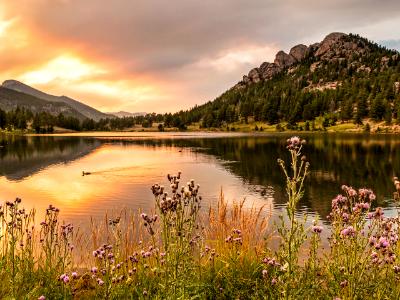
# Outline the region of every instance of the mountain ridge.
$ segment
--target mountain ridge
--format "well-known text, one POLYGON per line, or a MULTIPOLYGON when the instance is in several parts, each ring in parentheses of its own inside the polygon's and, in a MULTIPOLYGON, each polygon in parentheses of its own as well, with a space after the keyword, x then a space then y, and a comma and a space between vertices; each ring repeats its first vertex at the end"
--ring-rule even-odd
POLYGON ((1 87, 5 88, 36 97, 37 98, 45 100, 49 102, 58 103, 64 103, 84 116, 89 119, 94 119, 92 120, 98 121, 103 118, 108 118, 111 116, 97 110, 90 106, 69 97, 65 96, 55 96, 41 91, 23 83, 16 80, 11 79, 3 81, 1 87))
POLYGON ((80 120, 86 119, 86 117, 78 111, 63 102, 53 102, 38 98, 34 96, 1 86, 0 87, 0 109, 6 111, 10 111, 15 110, 18 108, 24 108, 34 113, 45 112, 49 113, 53 115, 57 115, 61 113, 67 116, 74 117, 80 120))

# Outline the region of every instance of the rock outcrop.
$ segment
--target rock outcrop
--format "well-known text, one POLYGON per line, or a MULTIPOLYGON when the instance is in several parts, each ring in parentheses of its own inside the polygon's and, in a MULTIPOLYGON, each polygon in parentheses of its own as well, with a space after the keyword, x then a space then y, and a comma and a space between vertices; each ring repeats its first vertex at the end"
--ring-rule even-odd
POLYGON ((299 62, 303 60, 306 56, 307 54, 308 48, 306 45, 301 44, 297 45, 290 49, 289 55, 296 59, 297 62, 299 62))
POLYGON ((296 62, 297 62, 295 58, 292 56, 288 54, 287 54, 283 51, 279 51, 276 55, 274 62, 279 68, 283 69, 292 65, 296 62))
MULTIPOLYGON (((273 63, 267 62, 262 63, 260 67, 252 69, 247 76, 243 76, 243 80, 238 83, 234 88, 242 88, 254 83, 269 80, 277 74, 284 71, 291 72, 295 71, 296 64, 300 63, 308 57, 313 61, 310 67, 310 71, 313 72, 325 61, 331 62, 332 61, 342 62, 351 57, 367 54, 370 50, 365 41, 355 38, 344 33, 335 32, 326 36, 322 42, 313 44, 309 46, 300 44, 293 47, 288 54, 283 51, 278 52, 273 63)), ((360 65, 355 64, 355 68, 361 68, 357 71, 364 71, 369 72, 360 65)))

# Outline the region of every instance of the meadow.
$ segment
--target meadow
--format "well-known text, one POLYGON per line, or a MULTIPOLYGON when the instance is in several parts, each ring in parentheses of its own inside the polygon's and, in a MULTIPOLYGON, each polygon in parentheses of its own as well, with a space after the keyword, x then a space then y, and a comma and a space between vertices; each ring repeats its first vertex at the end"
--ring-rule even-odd
MULTIPOLYGON (((400 299, 400 266, 399 217, 386 217, 381 208, 375 205, 377 199, 373 191, 362 187, 358 189, 343 185, 341 194, 333 199, 329 218, 330 226, 324 225, 318 220, 307 222, 307 216, 299 217, 298 206, 306 188, 310 164, 302 153, 305 141, 293 136, 286 143, 291 159, 287 162, 277 159, 286 183, 287 204, 278 221, 271 224, 265 207, 246 209, 243 201, 228 204, 222 194, 216 207, 202 207, 201 189, 194 180, 183 181, 183 174, 168 175, 170 186, 166 187, 156 184, 151 187, 155 210, 140 212, 126 210, 117 215, 105 216, 103 221, 93 221, 89 232, 62 222, 62 212, 50 204, 43 220, 36 220, 34 211, 24 211, 22 199, 7 201, 1 206, 0 266, 0 299, 299 299, 400 299), (323 247, 322 233, 327 234, 329 247, 323 247)), ((399 201, 400 181, 394 177, 394 197, 399 201)))

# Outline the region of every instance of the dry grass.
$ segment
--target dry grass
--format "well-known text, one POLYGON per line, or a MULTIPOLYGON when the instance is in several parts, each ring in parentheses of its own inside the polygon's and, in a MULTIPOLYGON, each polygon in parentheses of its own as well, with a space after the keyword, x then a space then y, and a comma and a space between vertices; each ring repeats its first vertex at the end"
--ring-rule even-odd
POLYGON ((215 208, 210 207, 206 216, 205 225, 205 241, 216 246, 221 250, 225 247, 224 242, 226 237, 231 234, 233 229, 238 229, 242 231, 243 250, 259 252, 265 247, 265 240, 268 234, 268 228, 270 216, 265 205, 258 208, 253 205, 250 209, 245 208, 245 200, 238 201, 234 201, 230 204, 225 200, 223 192, 221 191, 217 207, 215 208))
MULTIPOLYGON (((225 238, 232 233, 232 229, 240 229, 242 233, 242 238, 243 242, 242 247, 248 254, 256 254, 262 252, 265 247, 268 235, 270 215, 271 209, 265 205, 258 207, 252 206, 249 208, 245 206, 247 200, 228 202, 221 191, 217 206, 211 207, 206 211, 201 212, 200 223, 204 240, 206 244, 212 246, 220 253, 226 251, 225 238)), ((152 241, 141 221, 140 212, 135 212, 124 208, 122 211, 106 214, 102 220, 97 220, 91 219, 89 232, 76 233, 74 241, 75 248, 74 259, 74 265, 80 268, 86 268, 92 265, 94 261, 92 255, 92 251, 103 244, 116 244, 120 243, 119 248, 121 250, 120 257, 125 259, 134 252, 149 246, 152 241), (115 220, 119 219, 118 226, 110 225, 110 220, 115 220)), ((160 236, 159 233, 160 228, 156 228, 156 236, 160 236)))

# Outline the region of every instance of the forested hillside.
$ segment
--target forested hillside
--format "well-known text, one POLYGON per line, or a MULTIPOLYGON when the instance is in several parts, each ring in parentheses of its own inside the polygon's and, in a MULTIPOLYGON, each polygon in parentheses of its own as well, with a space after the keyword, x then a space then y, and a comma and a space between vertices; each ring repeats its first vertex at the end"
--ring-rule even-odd
POLYGON ((225 124, 241 120, 246 122, 249 117, 272 124, 282 121, 286 121, 293 124, 299 121, 312 120, 319 116, 324 116, 331 122, 338 120, 353 120, 357 123, 361 123, 363 118, 369 117, 377 121, 384 119, 390 122, 400 116, 400 58, 398 53, 380 46, 356 35, 349 35, 334 33, 329 35, 320 43, 309 46, 299 45, 294 47, 289 54, 279 52, 273 64, 264 63, 258 68, 253 69, 235 86, 214 100, 185 112, 180 115, 187 123, 200 121, 203 127, 219 127, 225 124))

